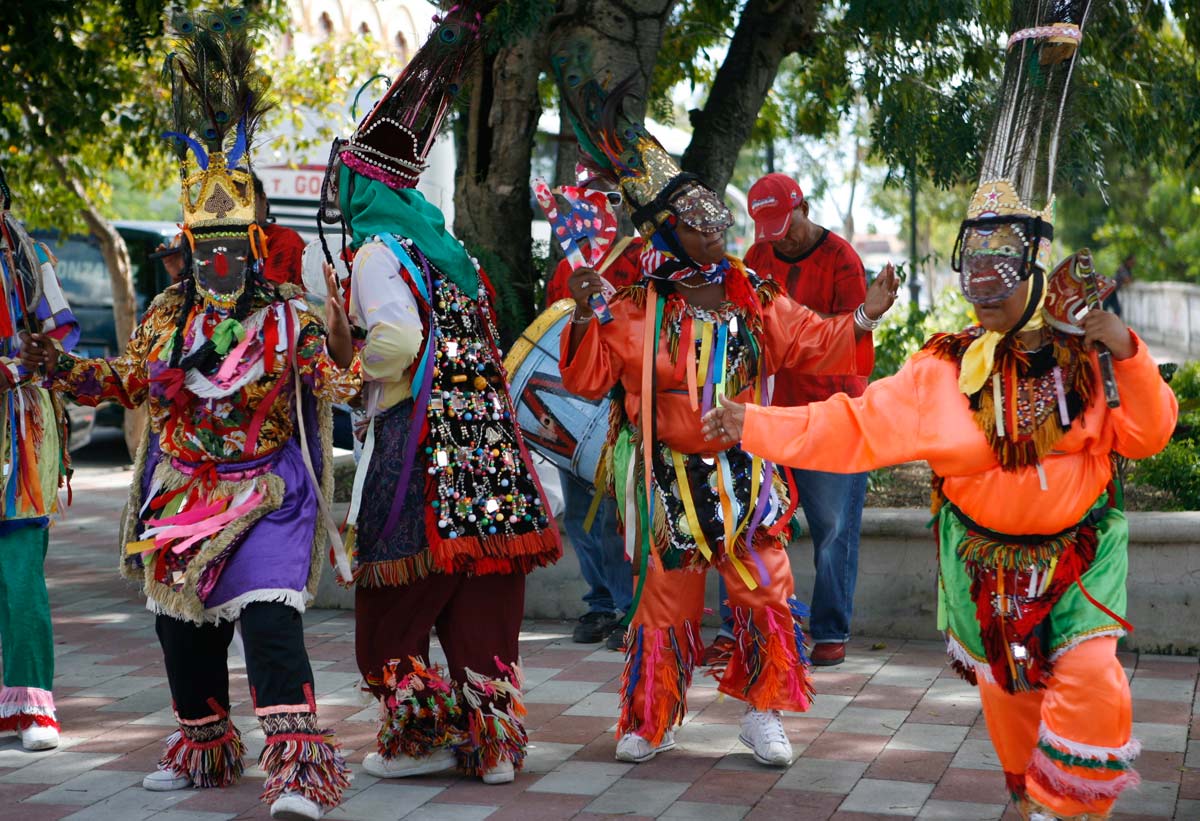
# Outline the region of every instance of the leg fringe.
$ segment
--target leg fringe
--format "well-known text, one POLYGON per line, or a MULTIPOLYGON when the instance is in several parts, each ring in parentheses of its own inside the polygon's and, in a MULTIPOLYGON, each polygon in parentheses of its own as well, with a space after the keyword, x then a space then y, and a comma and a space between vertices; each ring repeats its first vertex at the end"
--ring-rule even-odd
POLYGON ((1137 786, 1140 782, 1140 777, 1135 770, 1124 771, 1112 778, 1102 779, 1091 778, 1064 770, 1043 753, 1040 749, 1036 749, 1031 760, 1028 777, 1037 782, 1051 794, 1059 795, 1082 803, 1101 802, 1110 803, 1116 800, 1124 789, 1137 786))
POLYGON ((1014 773, 1006 771, 1004 773, 1007 789, 1014 803, 1019 803, 1025 800, 1026 796, 1025 773, 1014 773))
POLYGON ((462 722, 463 712, 456 685, 447 679, 439 666, 427 666, 419 659, 410 657, 411 672, 399 676, 402 661, 394 660, 384 666, 382 683, 389 690, 381 699, 383 718, 377 738, 379 753, 389 759, 403 755, 412 758, 428 757, 434 750, 459 744, 463 739, 462 722))
POLYGON ((786 616, 768 607, 757 616, 751 609, 735 608, 734 630, 736 641, 733 655, 720 679, 720 691, 745 701, 758 711, 776 709, 805 712, 811 705, 814 692, 809 674, 802 620, 808 610, 792 597, 786 616))
POLYGON ((1119 747, 1108 747, 1092 745, 1074 741, 1059 735, 1053 731, 1043 722, 1039 728, 1039 741, 1053 747, 1077 757, 1101 761, 1107 761, 1110 757, 1127 763, 1132 761, 1141 753, 1141 744, 1136 738, 1119 747))
POLYGON ((521 718, 526 715, 520 689, 523 683, 523 677, 518 664, 507 665, 496 657, 495 664, 505 677, 489 678, 468 669, 464 670, 467 680, 462 687, 464 700, 469 708, 466 739, 455 748, 460 770, 478 776, 505 760, 512 762, 516 770, 520 770, 526 753, 527 737, 521 718))
POLYGON ((291 733, 280 735, 268 735, 259 763, 267 775, 261 799, 266 803, 273 802, 286 792, 295 792, 327 809, 337 806, 349 784, 349 768, 341 752, 341 746, 332 730, 321 730, 314 733, 291 733))
POLYGON ((690 622, 684 622, 685 640, 680 644, 675 627, 664 629, 647 629, 643 624, 637 627, 628 643, 626 663, 622 679, 622 705, 617 730, 617 737, 629 732, 636 732, 653 745, 659 744, 667 730, 682 723, 687 712, 686 694, 691 681, 693 669, 702 652, 698 628, 690 622), (641 714, 637 714, 633 705, 640 686, 643 696, 641 714))
POLYGON ((57 720, 53 697, 50 691, 32 687, 5 687, 0 692, 0 732, 20 731, 34 725, 61 729, 57 720))
POLYGON ((238 730, 227 716, 200 726, 183 725, 167 739, 165 751, 159 762, 159 768, 190 777, 194 788, 225 787, 237 783, 243 774, 245 748, 238 730))

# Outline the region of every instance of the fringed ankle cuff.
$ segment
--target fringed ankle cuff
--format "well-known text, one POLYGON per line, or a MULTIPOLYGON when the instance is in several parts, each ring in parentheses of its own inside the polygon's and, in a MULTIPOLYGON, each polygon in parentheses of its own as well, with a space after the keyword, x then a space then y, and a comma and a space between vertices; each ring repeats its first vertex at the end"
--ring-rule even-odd
POLYGON ((208 704, 215 710, 213 716, 195 721, 180 720, 180 728, 167 739, 165 751, 159 762, 159 768, 189 777, 196 788, 225 787, 236 783, 243 774, 245 748, 239 732, 226 711, 211 699, 208 704))
POLYGON ((814 693, 809 673, 802 621, 808 614, 807 608, 795 598, 788 598, 789 611, 784 615, 767 606, 758 615, 749 608, 734 608, 735 645, 732 656, 719 680, 719 691, 747 702, 756 710, 784 710, 802 712, 809 709, 814 693))
POLYGON ((56 717, 54 701, 51 691, 33 687, 4 687, 0 692, 0 731, 19 731, 35 725, 61 729, 56 717))
POLYGON ((349 768, 341 752, 341 746, 332 730, 317 730, 315 713, 291 713, 259 717, 266 736, 266 743, 258 764, 267 774, 261 800, 270 804, 286 792, 298 793, 327 810, 338 804, 350 781, 349 768))
POLYGON ((1011 798, 1014 803, 1019 803, 1025 800, 1026 794, 1026 780, 1025 773, 1015 773, 1004 771, 1006 786, 1011 798))
POLYGON ((507 678, 489 678, 466 669, 467 682, 463 686, 463 696, 469 711, 467 738, 456 747, 459 769, 479 777, 503 761, 510 761, 518 772, 522 768, 527 746, 527 735, 521 719, 527 714, 520 694, 523 681, 520 669, 516 664, 506 665, 496 657, 495 664, 507 678))
POLYGON ((1122 791, 1140 784, 1140 778, 1131 761, 1140 753, 1140 745, 1135 739, 1118 747, 1107 747, 1077 742, 1055 733, 1043 723, 1039 730, 1039 742, 1034 750, 1027 775, 1029 789, 1034 797, 1043 801, 1051 797, 1061 798, 1077 816, 1090 819, 1105 817, 1122 791))
POLYGON ((403 663, 396 659, 385 665, 381 682, 387 693, 380 699, 384 715, 377 739, 379 753, 389 759, 402 755, 414 758, 425 758, 435 750, 460 744, 463 739, 463 712, 456 685, 448 679, 440 667, 425 665, 422 660, 410 657, 411 671, 404 675, 397 673, 403 663))
POLYGON ((675 627, 663 629, 647 628, 642 624, 632 632, 627 646, 625 667, 622 678, 622 699, 617 738, 629 732, 636 732, 657 747, 667 730, 682 723, 687 711, 686 696, 694 667, 703 652, 697 624, 684 621, 682 643, 675 627))

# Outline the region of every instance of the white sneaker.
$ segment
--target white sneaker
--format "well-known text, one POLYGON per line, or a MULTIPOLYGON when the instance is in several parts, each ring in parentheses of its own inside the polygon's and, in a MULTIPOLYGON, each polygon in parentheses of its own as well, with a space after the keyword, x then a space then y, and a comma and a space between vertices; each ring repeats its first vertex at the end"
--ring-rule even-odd
POLYGON ((46 726, 40 726, 35 724, 19 731, 19 735, 24 749, 30 751, 42 751, 56 748, 59 744, 60 736, 57 728, 46 726))
POLYGON ((510 783, 515 779, 515 769, 513 763, 507 760, 501 760, 493 767, 485 771, 482 775, 482 779, 483 783, 491 785, 510 783))
POLYGON ((299 793, 290 791, 284 793, 271 805, 270 812, 271 817, 280 821, 316 821, 322 817, 322 809, 317 803, 299 793))
POLYGON ((388 759, 378 753, 367 754, 363 762, 363 768, 368 774, 380 778, 401 778, 444 771, 456 766, 456 758, 452 750, 443 748, 434 751, 428 756, 421 758, 413 758, 403 755, 388 759))
POLYGON ((759 711, 750 709, 746 712, 741 721, 740 741, 752 750, 755 761, 768 766, 788 766, 791 762, 793 751, 783 727, 779 711, 759 711))
POLYGON ((618 742, 615 756, 617 760, 632 763, 642 763, 655 757, 658 753, 668 751, 675 748, 676 744, 673 731, 669 730, 664 733, 661 741, 657 747, 652 747, 647 739, 633 732, 625 734, 618 742))
POLYGON ((161 792, 181 790, 192 786, 192 781, 190 777, 183 774, 179 774, 172 770, 161 768, 145 776, 142 783, 143 788, 149 791, 161 792))

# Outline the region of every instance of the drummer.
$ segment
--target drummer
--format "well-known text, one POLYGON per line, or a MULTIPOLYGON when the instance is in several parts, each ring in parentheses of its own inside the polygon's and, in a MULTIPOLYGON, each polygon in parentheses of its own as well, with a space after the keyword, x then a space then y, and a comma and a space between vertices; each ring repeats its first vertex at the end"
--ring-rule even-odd
MULTIPOLYGON (((601 473, 610 476, 637 574, 618 729, 617 759, 638 764, 676 746, 673 731, 686 714, 686 691, 702 649, 700 634, 706 567, 715 566, 727 581, 737 644, 718 684, 721 692, 748 703, 740 737, 762 765, 787 766, 793 754, 778 711, 806 711, 812 695, 801 623, 808 610, 793 597, 793 580, 785 549, 791 505, 772 465, 732 446, 716 453, 700 432, 700 416, 720 396, 770 398, 769 375, 788 367, 819 373, 854 373, 856 339, 867 335, 894 300, 897 281, 890 266, 879 276, 856 313, 826 320, 788 299, 774 282, 760 280, 725 250, 725 233, 733 219, 717 194, 694 177, 683 174, 668 153, 640 124, 623 121, 611 127, 580 119, 573 124, 590 138, 580 144, 607 153, 592 158, 613 172, 646 244, 639 260, 640 282, 607 300, 612 320, 603 325, 588 300, 602 289, 597 274, 579 268, 567 282, 576 304, 570 334, 562 337, 560 366, 565 388, 586 398, 597 399, 619 384, 625 391, 621 418, 613 418, 601 473)), ((598 92, 569 44, 552 59, 570 112, 594 111, 596 101, 575 98, 598 92)))
MULTIPOLYGON (((573 641, 586 644, 604 641, 608 650, 623 650, 626 630, 621 620, 632 601, 632 567, 626 557, 613 502, 607 497, 600 503, 590 529, 584 524, 593 501, 592 477, 581 478, 565 470, 560 470, 564 502, 562 524, 578 558, 580 571, 589 589, 582 598, 587 610, 579 618, 573 632, 573 641)), ((605 270, 603 276, 614 287, 618 289, 637 283, 641 278, 639 263, 644 241, 634 236, 621 253, 605 270)), ((571 297, 568 280, 573 269, 565 257, 559 263, 546 287, 546 306, 571 297)), ((610 190, 608 195, 614 209, 620 206, 621 194, 610 190)), ((603 188, 609 184, 602 180, 593 182, 594 188, 603 188)))

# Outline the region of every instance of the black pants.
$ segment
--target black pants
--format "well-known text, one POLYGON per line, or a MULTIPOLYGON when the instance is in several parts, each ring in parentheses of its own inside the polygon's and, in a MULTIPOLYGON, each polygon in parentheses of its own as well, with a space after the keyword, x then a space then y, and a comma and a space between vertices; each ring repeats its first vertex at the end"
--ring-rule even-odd
MULTIPOLYGON (((250 603, 241 611, 240 622, 252 698, 255 708, 308 705, 312 713, 316 712, 312 672, 304 645, 302 617, 293 607, 277 602, 250 603)), ((232 622, 198 625, 163 615, 157 615, 156 626, 175 708, 181 720, 195 721, 214 715, 210 699, 226 712, 229 708, 228 648, 235 628, 232 622)))

